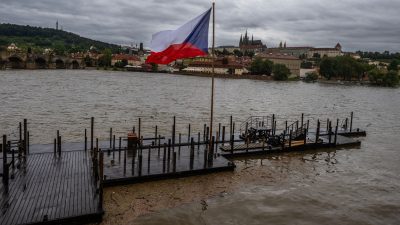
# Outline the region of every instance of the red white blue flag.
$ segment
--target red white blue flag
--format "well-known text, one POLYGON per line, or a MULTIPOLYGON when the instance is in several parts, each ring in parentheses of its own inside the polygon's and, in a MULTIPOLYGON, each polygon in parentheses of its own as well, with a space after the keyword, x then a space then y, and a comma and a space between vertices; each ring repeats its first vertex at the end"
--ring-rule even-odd
POLYGON ((189 58, 200 56, 208 55, 208 34, 211 9, 207 10, 207 11, 175 30, 170 30, 162 31, 152 35, 151 48, 151 55, 147 57, 146 63, 164 64, 168 64, 178 59, 189 58))

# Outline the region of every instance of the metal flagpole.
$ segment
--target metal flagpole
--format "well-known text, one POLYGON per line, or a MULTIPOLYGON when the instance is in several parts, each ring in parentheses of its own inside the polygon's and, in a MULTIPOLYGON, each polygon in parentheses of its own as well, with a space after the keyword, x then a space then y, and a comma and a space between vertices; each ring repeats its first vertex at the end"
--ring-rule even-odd
POLYGON ((215 19, 215 0, 214 0, 212 4, 213 20, 213 24, 212 29, 213 27, 212 42, 212 80, 211 99, 211 106, 210 125, 210 131, 209 136, 210 134, 209 141, 209 151, 213 147, 211 142, 213 133, 213 121, 214 95, 214 77, 215 67, 214 63, 215 59, 215 19))

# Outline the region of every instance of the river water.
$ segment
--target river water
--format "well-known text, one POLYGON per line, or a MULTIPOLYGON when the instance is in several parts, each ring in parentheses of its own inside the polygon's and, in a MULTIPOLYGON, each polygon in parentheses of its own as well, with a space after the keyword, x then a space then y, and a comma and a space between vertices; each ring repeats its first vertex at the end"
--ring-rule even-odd
MULTIPOLYGON (((195 202, 145 215, 136 219, 134 224, 400 224, 400 149, 398 143, 400 135, 400 89, 296 82, 279 82, 247 80, 216 79, 215 121, 228 125, 229 116, 233 115, 238 124, 251 115, 265 115, 278 114, 280 122, 289 117, 305 113, 308 118, 334 119, 349 115, 350 110, 355 112, 354 127, 366 128, 368 135, 362 139, 362 147, 315 153, 295 153, 251 159, 237 159, 238 171, 249 176, 260 171, 268 172, 268 176, 257 182, 243 183, 237 190, 208 199, 202 204, 195 202)), ((176 116, 178 129, 184 133, 188 123, 192 123, 192 130, 201 131, 203 124, 208 122, 211 82, 209 78, 165 74, 132 73, 88 70, 81 71, 65 70, 10 71, 0 71, 0 133, 16 137, 18 121, 28 118, 32 143, 51 143, 58 128, 65 141, 81 141, 83 129, 91 127, 89 117, 94 116, 96 121, 96 136, 107 140, 109 127, 113 127, 117 135, 125 135, 127 131, 137 124, 137 118, 142 117, 143 134, 151 135, 155 125, 159 126, 161 133, 168 134, 172 124, 172 117, 176 116)))

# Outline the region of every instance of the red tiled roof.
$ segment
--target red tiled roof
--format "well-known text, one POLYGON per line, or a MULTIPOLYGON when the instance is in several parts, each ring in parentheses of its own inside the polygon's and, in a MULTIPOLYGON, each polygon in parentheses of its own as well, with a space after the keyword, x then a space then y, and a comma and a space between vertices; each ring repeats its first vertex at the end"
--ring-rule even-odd
POLYGON ((125 59, 129 61, 140 61, 140 60, 137 56, 122 54, 115 54, 117 55, 113 55, 112 58, 114 60, 121 60, 125 59))

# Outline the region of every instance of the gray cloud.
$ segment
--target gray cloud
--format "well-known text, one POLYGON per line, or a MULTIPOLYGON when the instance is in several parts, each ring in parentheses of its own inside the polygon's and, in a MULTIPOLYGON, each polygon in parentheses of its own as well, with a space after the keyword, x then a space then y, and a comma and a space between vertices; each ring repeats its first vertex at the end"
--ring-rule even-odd
MULTIPOLYGON (((217 24, 217 45, 237 45, 241 33, 248 29, 257 39, 261 39, 269 46, 275 46, 281 41, 287 41, 289 47, 301 45, 327 47, 332 47, 339 41, 347 51, 361 50, 384 51, 382 50, 400 51, 400 17, 397 12, 400 7, 400 0, 338 0, 334 1, 322 0, 217 0, 216 20, 217 24)), ((145 1, 119 0, 71 0, 67 1, 45 0, 0 0, 0 22, 7 23, 27 24, 44 27, 54 27, 57 19, 64 29, 94 39, 119 44, 126 44, 143 42, 148 46, 152 34, 162 30, 175 28, 211 7, 211 0, 149 0, 145 1)))

